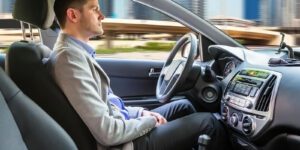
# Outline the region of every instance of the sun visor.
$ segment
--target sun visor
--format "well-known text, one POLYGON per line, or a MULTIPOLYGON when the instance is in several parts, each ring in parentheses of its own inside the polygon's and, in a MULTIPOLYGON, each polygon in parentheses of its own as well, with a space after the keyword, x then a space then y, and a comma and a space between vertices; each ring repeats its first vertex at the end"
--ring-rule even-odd
POLYGON ((53 8, 55 0, 16 0, 15 3, 13 13, 13 18, 17 20, 32 24, 42 29, 46 29, 50 27, 52 24, 54 20, 55 14, 53 8))

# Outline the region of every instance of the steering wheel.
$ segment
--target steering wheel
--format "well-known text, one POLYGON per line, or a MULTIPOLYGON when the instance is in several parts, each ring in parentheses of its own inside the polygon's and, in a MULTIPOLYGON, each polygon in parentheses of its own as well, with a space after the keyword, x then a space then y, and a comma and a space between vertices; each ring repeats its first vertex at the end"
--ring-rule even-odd
POLYGON ((169 55, 163 67, 159 77, 158 80, 156 88, 156 96, 159 101, 159 102, 164 103, 169 101, 175 92, 178 87, 185 81, 189 73, 192 68, 198 47, 197 40, 198 42, 196 35, 193 33, 187 33, 178 40, 169 55), (179 50, 184 50, 183 46, 188 43, 190 43, 190 47, 189 52, 187 58, 182 58, 178 60, 174 59, 179 50))

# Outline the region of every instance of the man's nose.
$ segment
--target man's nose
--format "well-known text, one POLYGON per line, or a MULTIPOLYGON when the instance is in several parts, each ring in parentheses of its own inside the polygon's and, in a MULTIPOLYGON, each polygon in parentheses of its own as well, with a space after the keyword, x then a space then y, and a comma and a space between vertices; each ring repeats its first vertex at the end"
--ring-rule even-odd
POLYGON ((99 15, 98 19, 101 20, 103 20, 105 17, 101 11, 99 11, 99 15))

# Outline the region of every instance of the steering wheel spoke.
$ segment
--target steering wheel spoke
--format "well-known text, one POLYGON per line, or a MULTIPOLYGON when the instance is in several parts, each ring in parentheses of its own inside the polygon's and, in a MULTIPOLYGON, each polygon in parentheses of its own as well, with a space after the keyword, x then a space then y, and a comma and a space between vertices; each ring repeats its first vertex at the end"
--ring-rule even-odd
POLYGON ((164 66, 166 67, 162 68, 160 75, 163 76, 165 76, 169 69, 169 66, 164 66))
POLYGON ((174 74, 177 75, 181 75, 182 71, 183 72, 185 64, 185 62, 183 62, 180 64, 179 65, 176 70, 174 74))
POLYGON ((159 91, 160 93, 158 94, 162 95, 165 94, 166 88, 168 85, 168 81, 164 80, 163 81, 160 87, 159 91))
POLYGON ((174 74, 177 70, 178 66, 180 65, 180 61, 173 61, 168 67, 168 69, 165 75, 164 79, 166 80, 170 80, 174 74))
POLYGON ((174 85, 177 81, 179 76, 178 74, 174 74, 171 78, 171 79, 167 81, 165 79, 162 83, 162 85, 160 91, 162 95, 165 94, 166 94, 170 91, 173 86, 174 88, 174 85))

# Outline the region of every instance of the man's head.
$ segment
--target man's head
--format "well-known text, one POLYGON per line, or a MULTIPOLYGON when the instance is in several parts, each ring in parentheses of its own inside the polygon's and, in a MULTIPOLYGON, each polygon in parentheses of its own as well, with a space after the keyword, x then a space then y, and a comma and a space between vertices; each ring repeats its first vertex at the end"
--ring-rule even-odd
POLYGON ((101 22, 104 18, 104 17, 100 10, 98 0, 56 0, 54 6, 54 10, 58 21, 62 29, 65 30, 73 32, 78 32, 75 34, 83 34, 80 36, 87 36, 89 37, 101 34, 103 34, 103 31, 101 22))

